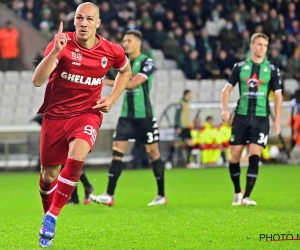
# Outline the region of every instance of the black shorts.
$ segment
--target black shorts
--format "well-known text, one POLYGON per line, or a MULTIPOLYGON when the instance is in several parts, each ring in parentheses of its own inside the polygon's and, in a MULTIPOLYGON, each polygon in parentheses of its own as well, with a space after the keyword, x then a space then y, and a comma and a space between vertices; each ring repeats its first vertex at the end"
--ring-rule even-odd
POLYGON ((230 145, 244 145, 250 143, 256 144, 261 146, 266 147, 268 140, 269 128, 270 126, 268 117, 247 116, 241 115, 235 115, 232 126, 232 131, 230 141, 230 145))
POLYGON ((179 134, 175 133, 175 141, 185 141, 189 139, 192 139, 191 135, 190 130, 189 128, 182 128, 181 133, 179 134))
POLYGON ((160 138, 159 131, 156 118, 155 117, 143 118, 130 118, 120 117, 118 121, 116 131, 113 140, 116 141, 127 141, 130 139, 138 139, 145 144, 150 144, 158 142, 160 138))

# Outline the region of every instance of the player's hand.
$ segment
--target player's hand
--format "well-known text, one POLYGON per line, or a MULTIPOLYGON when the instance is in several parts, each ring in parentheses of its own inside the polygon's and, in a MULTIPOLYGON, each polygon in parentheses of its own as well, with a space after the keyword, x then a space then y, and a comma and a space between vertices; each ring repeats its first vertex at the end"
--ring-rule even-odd
POLYGON ((101 98, 97 101, 95 106, 93 107, 92 108, 92 109, 96 109, 100 111, 101 112, 108 113, 110 110, 113 104, 113 102, 111 98, 109 97, 103 97, 101 98))
POLYGON ((59 30, 58 31, 54 38, 55 39, 54 46, 54 50, 58 53, 60 53, 65 47, 67 43, 68 39, 67 40, 67 35, 61 32, 63 32, 63 22, 60 22, 59 30))
POLYGON ((278 135, 280 133, 281 129, 280 121, 275 120, 275 122, 273 124, 273 128, 275 135, 278 135))
POLYGON ((223 121, 228 122, 229 122, 230 118, 230 114, 228 110, 222 110, 221 116, 223 121))

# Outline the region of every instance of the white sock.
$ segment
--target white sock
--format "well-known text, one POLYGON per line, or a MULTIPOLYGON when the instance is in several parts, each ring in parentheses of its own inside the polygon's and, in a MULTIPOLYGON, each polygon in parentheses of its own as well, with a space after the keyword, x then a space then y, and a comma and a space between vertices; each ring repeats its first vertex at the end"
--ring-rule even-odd
POLYGON ((57 220, 57 216, 54 215, 48 211, 46 214, 47 215, 51 216, 52 217, 56 220, 57 220))

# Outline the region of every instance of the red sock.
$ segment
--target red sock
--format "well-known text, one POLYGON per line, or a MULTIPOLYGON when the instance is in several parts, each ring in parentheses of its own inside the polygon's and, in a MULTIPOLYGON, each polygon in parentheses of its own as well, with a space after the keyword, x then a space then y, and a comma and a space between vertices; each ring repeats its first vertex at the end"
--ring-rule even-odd
POLYGON ((42 180, 42 175, 40 174, 39 186, 40 188, 40 194, 42 201, 43 208, 45 213, 48 211, 52 203, 55 192, 55 190, 57 186, 57 178, 51 183, 45 183, 43 179, 42 180))
POLYGON ((49 214, 50 213, 55 216, 58 216, 63 206, 66 204, 70 197, 77 184, 81 174, 82 169, 84 162, 68 158, 65 165, 64 169, 63 169, 58 177, 57 186, 56 191, 54 195, 53 201, 49 210, 49 214))

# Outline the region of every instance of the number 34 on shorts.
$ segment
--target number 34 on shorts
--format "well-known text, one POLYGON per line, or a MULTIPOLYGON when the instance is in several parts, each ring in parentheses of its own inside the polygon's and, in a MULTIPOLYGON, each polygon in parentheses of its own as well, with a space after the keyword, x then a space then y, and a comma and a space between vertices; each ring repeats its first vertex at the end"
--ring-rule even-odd
POLYGON ((258 141, 256 141, 260 144, 264 144, 266 147, 268 140, 268 135, 263 134, 265 133, 260 133, 259 136, 260 137, 258 141))

